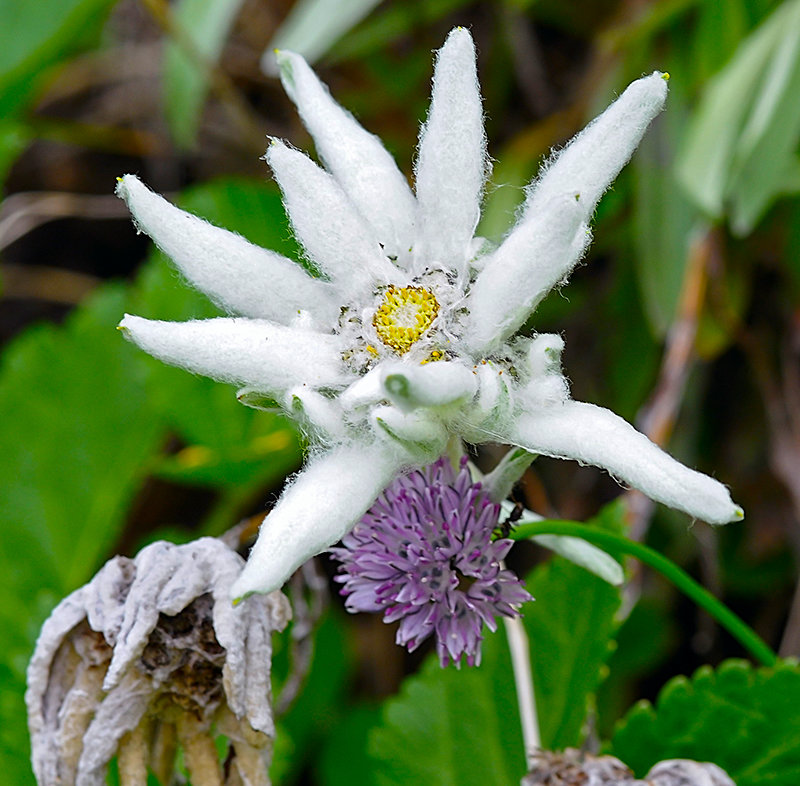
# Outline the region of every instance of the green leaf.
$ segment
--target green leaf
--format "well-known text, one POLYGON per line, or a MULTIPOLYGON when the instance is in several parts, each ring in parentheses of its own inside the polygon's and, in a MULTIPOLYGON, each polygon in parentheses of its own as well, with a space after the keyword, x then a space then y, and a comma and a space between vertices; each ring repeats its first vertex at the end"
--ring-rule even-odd
POLYGON ((634 236, 637 252, 634 257, 638 281, 643 298, 644 310, 654 337, 663 339, 674 319, 682 288, 692 229, 697 217, 697 212, 676 183, 672 163, 675 154, 674 141, 685 123, 686 113, 677 81, 674 79, 666 112, 660 116, 645 136, 631 163, 633 178, 635 206, 634 219, 634 236))
MULTIPOLYGON (((695 78, 704 82, 724 65, 747 32, 748 24, 746 4, 740 0, 727 0, 723 3, 713 0, 703 0, 699 4, 695 34, 692 43, 692 60, 695 71, 695 78)), ((686 28, 680 27, 680 34, 685 36, 686 28)))
POLYGON ((25 334, 7 350, 0 375, 0 410, 14 415, 3 419, 0 431, 0 503, 4 513, 4 551, 0 568, 21 595, 30 595, 45 587, 63 596, 89 577, 116 538, 123 523, 127 505, 143 475, 146 460, 156 449, 162 429, 145 399, 145 370, 135 362, 136 349, 123 344, 114 328, 125 306, 125 289, 114 285, 100 291, 70 318, 65 329, 44 325, 25 334))
POLYGON ((800 704, 800 669, 795 662, 782 662, 774 668, 754 669, 747 661, 729 660, 715 670, 705 665, 689 679, 681 676, 670 681, 660 693, 655 708, 645 701, 636 705, 619 725, 610 747, 610 752, 624 761, 640 776, 660 759, 683 758, 713 762, 724 768, 738 786, 795 786, 800 780, 800 713, 796 710, 800 704))
MULTIPOLYGON (((368 18, 345 35, 331 53, 331 59, 349 58, 358 59, 385 48, 389 43, 405 36, 413 36, 415 31, 426 30, 436 27, 436 23, 468 4, 470 0, 426 0, 426 3, 387 3, 368 18)), ((429 68, 427 52, 425 68, 429 68)))
POLYGON ((406 680, 399 695, 385 704, 382 724, 373 730, 370 736, 369 751, 375 762, 375 781, 382 786, 413 783, 435 783, 444 786, 504 786, 518 782, 526 770, 510 659, 501 628, 500 633, 487 635, 483 648, 483 661, 480 667, 457 670, 453 668, 442 669, 437 657, 430 657, 419 674, 406 680))
POLYGON ((24 125, 13 120, 2 120, 0 124, 0 189, 11 167, 30 141, 31 133, 24 125))
POLYGON ((786 175, 786 169, 797 169, 795 152, 800 134, 800 103, 797 99, 800 94, 800 2, 795 2, 782 19, 783 30, 763 77, 747 123, 742 131, 737 148, 730 188, 732 230, 737 234, 744 235, 751 231, 773 200, 793 187, 786 175))
POLYGON ((0 51, 0 116, 7 117, 18 110, 28 101, 36 83, 36 78, 44 69, 87 45, 99 32, 115 0, 51 0, 45 3, 14 0, 0 0, 0 27, 5 33, 0 51))
POLYGON ((656 597, 643 596, 636 604, 621 624, 616 634, 616 645, 608 661, 608 675, 599 688, 597 695, 598 712, 597 731, 601 738, 609 738, 615 724, 629 706, 638 698, 642 678, 652 673, 669 658, 679 640, 678 630, 675 622, 671 617, 663 592, 656 597))
POLYGON ((320 786, 352 786, 355 782, 361 786, 375 786, 375 780, 368 754, 368 739, 371 729, 380 723, 380 707, 372 704, 356 706, 348 712, 327 737, 319 762, 318 773, 320 786))
POLYGON ((584 723, 594 700, 593 695, 605 672, 605 662, 611 651, 611 643, 615 628, 614 616, 619 605, 619 591, 577 566, 560 559, 555 559, 533 572, 526 586, 536 600, 525 607, 523 620, 530 639, 533 674, 543 748, 559 749, 580 744, 584 736, 584 723))
POLYGON ((308 62, 313 63, 323 56, 336 41, 365 17, 379 4, 380 0, 301 0, 296 3, 268 46, 263 59, 264 70, 269 73, 276 73, 273 55, 273 49, 287 49, 303 55, 308 62))
MULTIPOLYGON (((281 743, 281 758, 274 758, 271 768, 272 782, 293 783, 290 774, 296 774, 308 761, 313 750, 315 758, 317 748, 331 735, 340 722, 349 678, 353 667, 351 650, 345 637, 345 631, 340 614, 330 613, 323 617, 314 635, 314 649, 309 671, 300 694, 289 710, 280 720, 285 739, 281 743)), ((290 668, 290 628, 279 637, 275 637, 275 649, 273 655, 273 685, 284 685, 290 668)), ((275 695, 279 696, 279 689, 275 689, 275 695)))
POLYGON ((696 204, 714 218, 721 218, 729 209, 733 230, 740 234, 748 234, 769 205, 786 187, 785 168, 794 161, 794 152, 800 132, 800 108, 796 99, 800 86, 800 2, 795 0, 782 4, 743 42, 728 65, 709 83, 691 126, 677 165, 678 177, 696 204))
POLYGON ((182 39, 170 41, 165 51, 164 80, 164 109, 172 136, 179 147, 190 148, 195 144, 199 122, 208 87, 209 70, 218 60, 226 40, 244 0, 181 0, 174 6, 174 20, 182 39))

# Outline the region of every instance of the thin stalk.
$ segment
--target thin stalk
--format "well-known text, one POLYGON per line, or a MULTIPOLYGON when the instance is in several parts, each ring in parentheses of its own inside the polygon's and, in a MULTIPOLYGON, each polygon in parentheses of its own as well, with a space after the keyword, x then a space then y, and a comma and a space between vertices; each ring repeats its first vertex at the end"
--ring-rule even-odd
POLYGON ((749 652, 765 666, 774 666, 777 661, 777 655, 747 624, 678 566, 655 550, 618 534, 587 525, 569 521, 546 520, 541 522, 520 523, 508 537, 517 540, 524 540, 541 534, 567 535, 581 538, 607 551, 621 552, 634 557, 660 573, 708 613, 724 628, 749 652))
POLYGON ((527 770, 532 770, 537 760, 537 755, 541 749, 541 743, 530 658, 530 647, 527 633, 520 618, 503 618, 511 657, 519 710, 527 770))

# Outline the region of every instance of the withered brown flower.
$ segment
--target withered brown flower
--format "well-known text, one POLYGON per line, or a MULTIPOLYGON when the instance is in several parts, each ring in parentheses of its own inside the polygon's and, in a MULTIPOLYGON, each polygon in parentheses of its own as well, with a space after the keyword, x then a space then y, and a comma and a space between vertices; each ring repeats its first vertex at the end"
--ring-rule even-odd
POLYGON ((234 609, 230 601, 230 586, 242 569, 243 559, 218 539, 205 538, 180 546, 160 541, 146 547, 133 559, 113 557, 90 582, 63 600, 44 624, 28 669, 27 702, 33 766, 39 786, 101 786, 111 761, 116 755, 122 786, 145 786, 148 768, 166 785, 172 778, 176 751, 180 747, 194 786, 266 786, 274 736, 270 686, 271 632, 284 629, 291 614, 287 599, 278 592, 251 598, 234 609), (214 739, 221 734, 229 740, 229 752, 224 764, 219 761, 214 739))
POLYGON ((664 760, 654 765, 642 780, 636 779, 632 771, 620 760, 612 756, 595 756, 576 749, 567 749, 559 752, 541 751, 537 754, 531 770, 521 781, 521 786, 735 786, 729 776, 719 767, 713 763, 688 760, 664 760))

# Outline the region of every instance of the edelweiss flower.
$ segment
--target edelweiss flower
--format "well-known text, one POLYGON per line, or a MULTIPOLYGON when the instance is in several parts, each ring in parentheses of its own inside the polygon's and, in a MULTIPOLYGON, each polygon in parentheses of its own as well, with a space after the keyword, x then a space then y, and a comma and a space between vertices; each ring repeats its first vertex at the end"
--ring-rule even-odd
POLYGON ((520 604, 533 599, 516 576, 501 564, 514 542, 508 539, 491 540, 498 523, 501 506, 492 502, 480 483, 473 483, 464 455, 457 476, 447 456, 424 469, 401 476, 390 485, 351 532, 342 539, 343 547, 331 551, 341 563, 341 574, 335 578, 342 584, 348 611, 383 611, 386 623, 401 620, 395 641, 413 652, 428 636, 435 635, 438 654, 443 667, 452 661, 459 668, 463 654, 469 665, 480 665, 483 623, 495 631, 495 616, 518 616, 520 604))
POLYGON ((414 193, 381 142, 338 105, 299 55, 283 52, 278 55, 283 83, 312 135, 325 168, 279 141, 271 142, 266 157, 281 188, 294 232, 320 276, 310 276, 298 264, 172 207, 130 175, 120 180, 117 192, 127 200, 139 228, 149 234, 192 283, 237 317, 171 324, 126 316, 120 326, 132 341, 166 362, 243 387, 238 395, 245 404, 273 399, 306 428, 313 449, 306 468, 285 491, 266 521, 246 567, 233 589, 235 597, 276 589, 301 563, 343 537, 401 470, 429 463, 443 454, 450 437, 477 443, 493 441, 601 467, 654 499, 716 524, 742 517, 723 485, 678 463, 611 411, 571 400, 559 365, 563 341, 558 335, 514 337, 548 291, 562 283, 585 252, 590 236, 588 225, 597 202, 631 154, 667 96, 666 77, 658 72, 632 83, 620 98, 550 161, 529 188, 516 225, 497 249, 474 237, 488 165, 473 41, 467 29, 453 30, 436 58, 431 106, 420 136, 414 193))

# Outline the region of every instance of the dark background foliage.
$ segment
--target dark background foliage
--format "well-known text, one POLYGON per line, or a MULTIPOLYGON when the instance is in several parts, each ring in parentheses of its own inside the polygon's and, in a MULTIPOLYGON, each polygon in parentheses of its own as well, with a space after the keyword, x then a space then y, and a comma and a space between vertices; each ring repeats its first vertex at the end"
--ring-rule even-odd
MULTIPOLYGON (((345 2, 260 0, 50 0, 42 4, 2 0, 0 20, 7 42, 0 52, 0 299, 0 512, 0 638, 0 756, 7 783, 31 784, 23 709, 24 669, 41 622, 59 599, 82 584, 114 553, 132 554, 149 540, 215 534, 267 508, 302 457, 302 445, 288 421, 238 406, 230 389, 155 363, 121 340, 113 328, 124 311, 177 320, 216 313, 202 297, 188 290, 134 228, 113 191, 115 176, 132 171, 183 206, 267 246, 296 254, 274 184, 261 157, 270 134, 309 150, 311 143, 275 77, 261 71, 259 60, 275 44, 308 52, 336 97, 387 144, 410 177, 418 124, 427 111, 432 52, 456 23, 471 28, 476 41, 494 171, 480 233, 500 239, 539 164, 636 77, 657 68, 671 73, 669 105, 596 213, 594 246, 565 289, 542 304, 529 328, 563 333, 573 394, 621 413, 687 463, 723 480, 746 511, 746 521, 717 531, 629 494, 613 511, 618 523, 686 568, 785 655, 800 655, 800 599, 795 570, 800 553, 800 160, 800 19, 799 3, 764 0, 554 0, 345 2)), ((392 644, 393 631, 376 619, 347 618, 335 598, 317 623, 312 659, 309 641, 285 642, 276 666, 283 676, 301 670, 305 687, 282 719, 274 772, 277 783, 338 783, 357 765, 361 782, 402 783, 447 767, 439 761, 413 768, 402 758, 423 696, 444 725, 455 707, 484 724, 487 749, 505 766, 519 747, 507 678, 487 683, 472 673, 440 673, 428 664, 383 711, 377 705, 418 669, 425 653, 407 657, 392 644)), ((549 730, 554 746, 580 741, 588 702, 594 737, 609 738, 615 722, 640 697, 653 698, 669 678, 743 653, 738 645, 657 576, 635 570, 623 617, 572 569, 553 563, 532 574, 538 602, 528 617, 543 688, 567 731, 549 730), (569 616, 584 614, 594 637, 570 660, 579 643, 569 616)), ((528 472, 517 494, 529 507, 549 516, 586 520, 621 492, 612 479, 591 468, 542 459, 528 472)), ((495 639, 487 643, 487 669, 507 676, 506 652, 495 639)), ((547 557, 531 549, 518 555, 520 571, 547 557)), ((455 724, 449 737, 484 733, 455 724)), ((490 465, 497 457, 487 450, 476 460, 490 465)))

